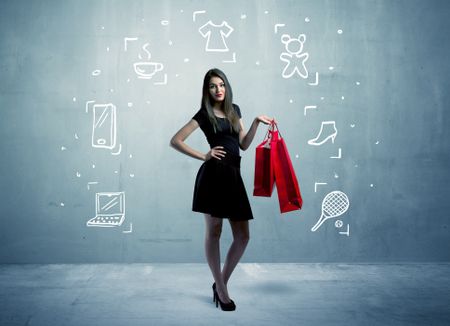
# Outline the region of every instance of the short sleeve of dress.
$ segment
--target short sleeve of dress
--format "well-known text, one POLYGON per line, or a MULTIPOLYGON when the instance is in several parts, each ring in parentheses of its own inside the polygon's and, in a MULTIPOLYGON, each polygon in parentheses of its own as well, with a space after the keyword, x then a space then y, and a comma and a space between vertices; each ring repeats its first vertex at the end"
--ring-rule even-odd
POLYGON ((201 108, 192 118, 192 119, 196 120, 200 127, 202 127, 205 123, 207 119, 207 113, 205 109, 201 108))
POLYGON ((211 29, 210 25, 213 23, 209 22, 205 24, 199 28, 199 31, 202 36, 203 37, 205 38, 206 37, 211 33, 211 29))
POLYGON ((242 116, 239 106, 235 104, 233 104, 233 106, 235 110, 239 117, 240 118, 242 118, 242 116))

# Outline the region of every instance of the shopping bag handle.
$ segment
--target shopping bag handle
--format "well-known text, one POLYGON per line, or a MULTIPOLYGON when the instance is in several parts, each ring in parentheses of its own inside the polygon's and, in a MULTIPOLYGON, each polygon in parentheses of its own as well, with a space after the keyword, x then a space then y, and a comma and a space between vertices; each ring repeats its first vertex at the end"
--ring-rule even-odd
POLYGON ((266 133, 263 139, 264 142, 268 140, 268 136, 269 132, 274 120, 272 120, 271 123, 270 123, 266 133))
MULTIPOLYGON (((269 131, 275 132, 275 128, 276 130, 277 132, 278 130, 278 133, 281 139, 282 138, 283 138, 279 130, 278 125, 275 119, 273 119, 270 124, 268 129, 267 133, 269 133, 269 131)), ((267 137, 267 134, 266 135, 267 137)))
POLYGON ((263 143, 261 144, 265 144, 269 143, 270 136, 269 135, 270 132, 274 133, 276 128, 276 132, 277 130, 280 137, 281 138, 282 138, 277 124, 275 120, 274 118, 270 123, 267 131, 263 140, 263 143))

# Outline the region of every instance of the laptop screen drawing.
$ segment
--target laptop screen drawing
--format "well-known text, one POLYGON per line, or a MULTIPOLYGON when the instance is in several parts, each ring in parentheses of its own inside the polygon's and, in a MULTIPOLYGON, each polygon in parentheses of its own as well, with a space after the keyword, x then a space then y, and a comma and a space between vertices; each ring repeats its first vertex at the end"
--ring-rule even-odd
POLYGON ((117 215, 124 214, 124 210, 123 193, 96 193, 96 215, 117 215))

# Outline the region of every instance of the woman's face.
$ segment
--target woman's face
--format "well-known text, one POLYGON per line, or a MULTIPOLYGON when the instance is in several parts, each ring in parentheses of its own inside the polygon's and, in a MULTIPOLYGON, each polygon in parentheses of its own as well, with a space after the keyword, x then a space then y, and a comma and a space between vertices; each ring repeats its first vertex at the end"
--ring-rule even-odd
POLYGON ((212 99, 216 102, 221 102, 224 100, 225 96, 226 89, 225 88, 225 84, 221 78, 217 77, 212 77, 209 82, 209 92, 212 99))

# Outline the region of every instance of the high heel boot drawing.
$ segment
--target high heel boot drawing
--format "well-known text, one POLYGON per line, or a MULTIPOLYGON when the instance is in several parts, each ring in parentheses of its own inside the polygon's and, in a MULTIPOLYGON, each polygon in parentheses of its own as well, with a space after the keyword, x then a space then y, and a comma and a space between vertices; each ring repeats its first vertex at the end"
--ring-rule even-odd
POLYGON ((329 139, 331 138, 332 143, 334 143, 334 140, 337 134, 337 130, 335 125, 335 121, 322 121, 321 127, 319 133, 316 138, 308 140, 308 144, 310 145, 319 146, 323 144, 329 139))
POLYGON ((236 308, 236 306, 233 300, 230 299, 230 303, 225 303, 221 301, 218 295, 216 288, 216 284, 215 283, 212 285, 213 291, 213 302, 217 303, 216 304, 216 307, 218 307, 220 303, 220 308, 224 311, 234 311, 236 308))

